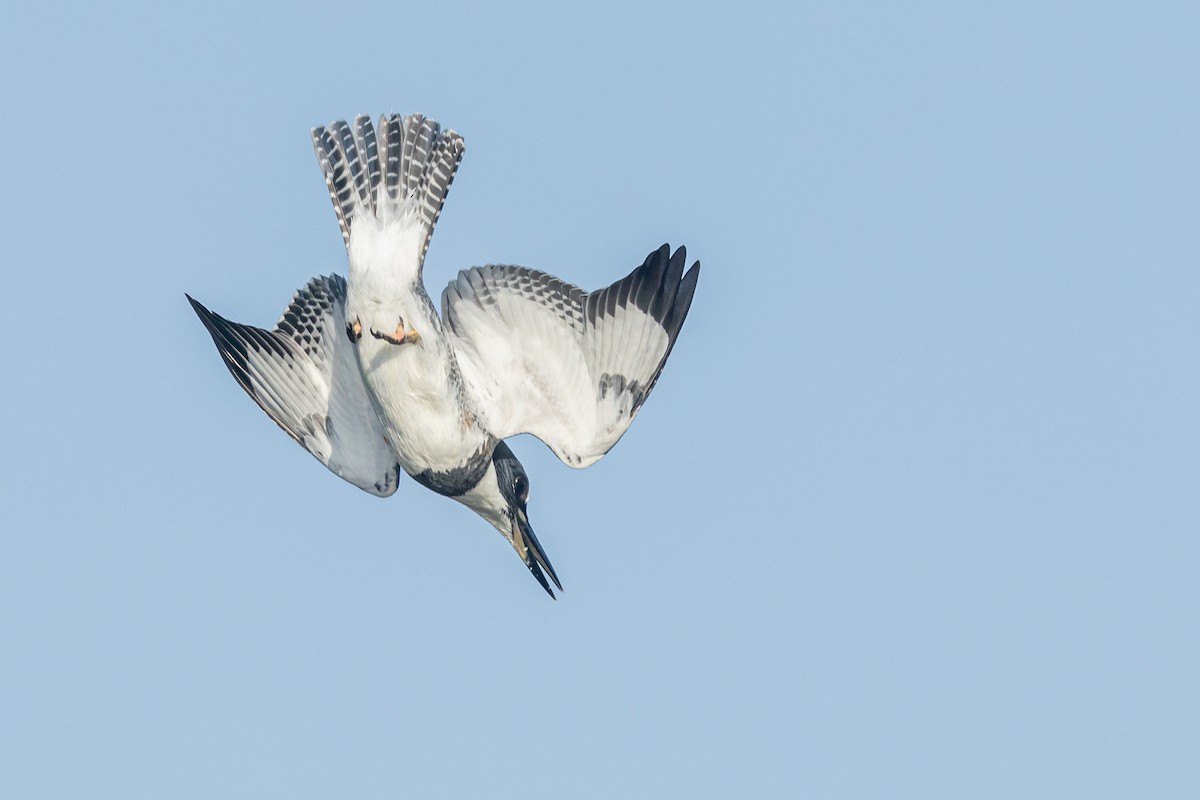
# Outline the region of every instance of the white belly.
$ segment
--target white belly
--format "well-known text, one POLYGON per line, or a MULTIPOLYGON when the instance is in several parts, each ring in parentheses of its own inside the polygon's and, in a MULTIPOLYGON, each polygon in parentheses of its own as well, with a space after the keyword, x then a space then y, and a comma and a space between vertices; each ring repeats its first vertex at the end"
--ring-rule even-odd
POLYGON ((364 370, 368 389, 384 427, 384 433, 404 471, 414 475, 428 469, 438 472, 458 466, 480 449, 485 438, 471 414, 463 408, 451 382, 449 358, 432 330, 424 334, 420 342, 397 345, 374 338, 364 323, 363 336, 358 345, 360 362, 364 370))
POLYGON ((442 472, 462 465, 488 441, 470 410, 464 408, 451 374, 453 361, 437 315, 420 286, 420 256, 426 233, 413 214, 382 224, 368 218, 355 221, 349 246, 350 268, 346 308, 348 322, 361 325, 361 337, 355 346, 368 390, 384 428, 384 433, 402 468, 412 476, 427 470, 442 472), (416 330, 420 341, 397 344, 376 337, 371 331, 399 338, 397 327, 402 318, 405 330, 416 330))

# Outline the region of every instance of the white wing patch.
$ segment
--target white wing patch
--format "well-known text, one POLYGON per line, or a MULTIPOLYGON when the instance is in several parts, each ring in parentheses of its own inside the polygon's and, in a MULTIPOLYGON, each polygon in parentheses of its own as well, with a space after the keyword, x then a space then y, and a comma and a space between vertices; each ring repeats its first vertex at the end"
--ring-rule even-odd
POLYGON ((488 431, 500 438, 528 432, 542 440, 568 465, 582 469, 598 460, 621 438, 654 386, 689 310, 699 273, 698 261, 684 274, 686 251, 681 247, 672 255, 666 244, 625 278, 591 294, 542 272, 514 266, 483 266, 461 272, 443 293, 443 317, 467 386, 473 394, 488 431))
POLYGON ((397 491, 399 472, 397 461, 384 439, 382 427, 367 395, 352 347, 346 337, 345 303, 346 286, 342 277, 318 277, 298 292, 273 331, 231 322, 208 310, 189 296, 189 301, 211 335, 227 367, 244 390, 288 434, 337 475, 368 492, 385 497, 397 491))

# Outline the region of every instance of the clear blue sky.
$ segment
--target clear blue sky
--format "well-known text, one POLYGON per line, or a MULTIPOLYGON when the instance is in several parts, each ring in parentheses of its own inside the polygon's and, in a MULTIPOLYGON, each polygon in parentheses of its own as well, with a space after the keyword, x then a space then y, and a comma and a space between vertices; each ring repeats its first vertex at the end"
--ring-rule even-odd
POLYGON ((0 793, 4 798, 763 797, 1200 797, 1200 324, 1200 92, 1196 5, 1076 3, 764 6, 386 4, 366 6, 205 3, 203 8, 25 4, 7 11, 1 32, 3 192, 5 477, 0 493, 0 793), (363 112, 423 112, 464 133, 468 151, 430 249, 425 277, 434 293, 460 268, 490 262, 525 263, 592 289, 624 274, 664 241, 684 245, 705 265, 691 316, 656 392, 625 439, 596 467, 575 473, 527 436, 513 444, 532 475, 531 518, 567 589, 552 603, 498 535, 468 511, 407 481, 385 502, 337 480, 284 436, 237 388, 183 297, 185 290, 232 319, 269 326, 310 276, 345 269, 345 254, 307 135, 311 126, 363 112))

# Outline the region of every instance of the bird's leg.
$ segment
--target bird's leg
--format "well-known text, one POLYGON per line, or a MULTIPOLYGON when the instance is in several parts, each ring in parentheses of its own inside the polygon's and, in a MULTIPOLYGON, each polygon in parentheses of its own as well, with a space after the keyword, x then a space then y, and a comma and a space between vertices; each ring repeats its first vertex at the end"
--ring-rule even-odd
POLYGON ((403 318, 399 318, 394 334, 381 333, 371 328, 371 333, 375 338, 383 340, 395 345, 401 345, 407 343, 418 344, 421 337, 416 330, 406 328, 403 318))
POLYGON ((347 336, 351 343, 355 343, 361 339, 362 331, 361 321, 356 317, 353 323, 348 323, 346 327, 347 336))

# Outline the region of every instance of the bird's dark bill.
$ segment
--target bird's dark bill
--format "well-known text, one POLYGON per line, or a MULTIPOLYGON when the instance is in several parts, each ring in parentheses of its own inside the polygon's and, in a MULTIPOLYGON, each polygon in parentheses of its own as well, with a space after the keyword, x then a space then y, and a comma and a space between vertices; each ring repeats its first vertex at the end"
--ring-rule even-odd
POLYGON ((562 592, 562 586, 524 514, 520 513, 514 521, 513 528, 513 545, 532 574, 551 597, 556 597, 547 580, 547 574, 557 589, 562 592))

